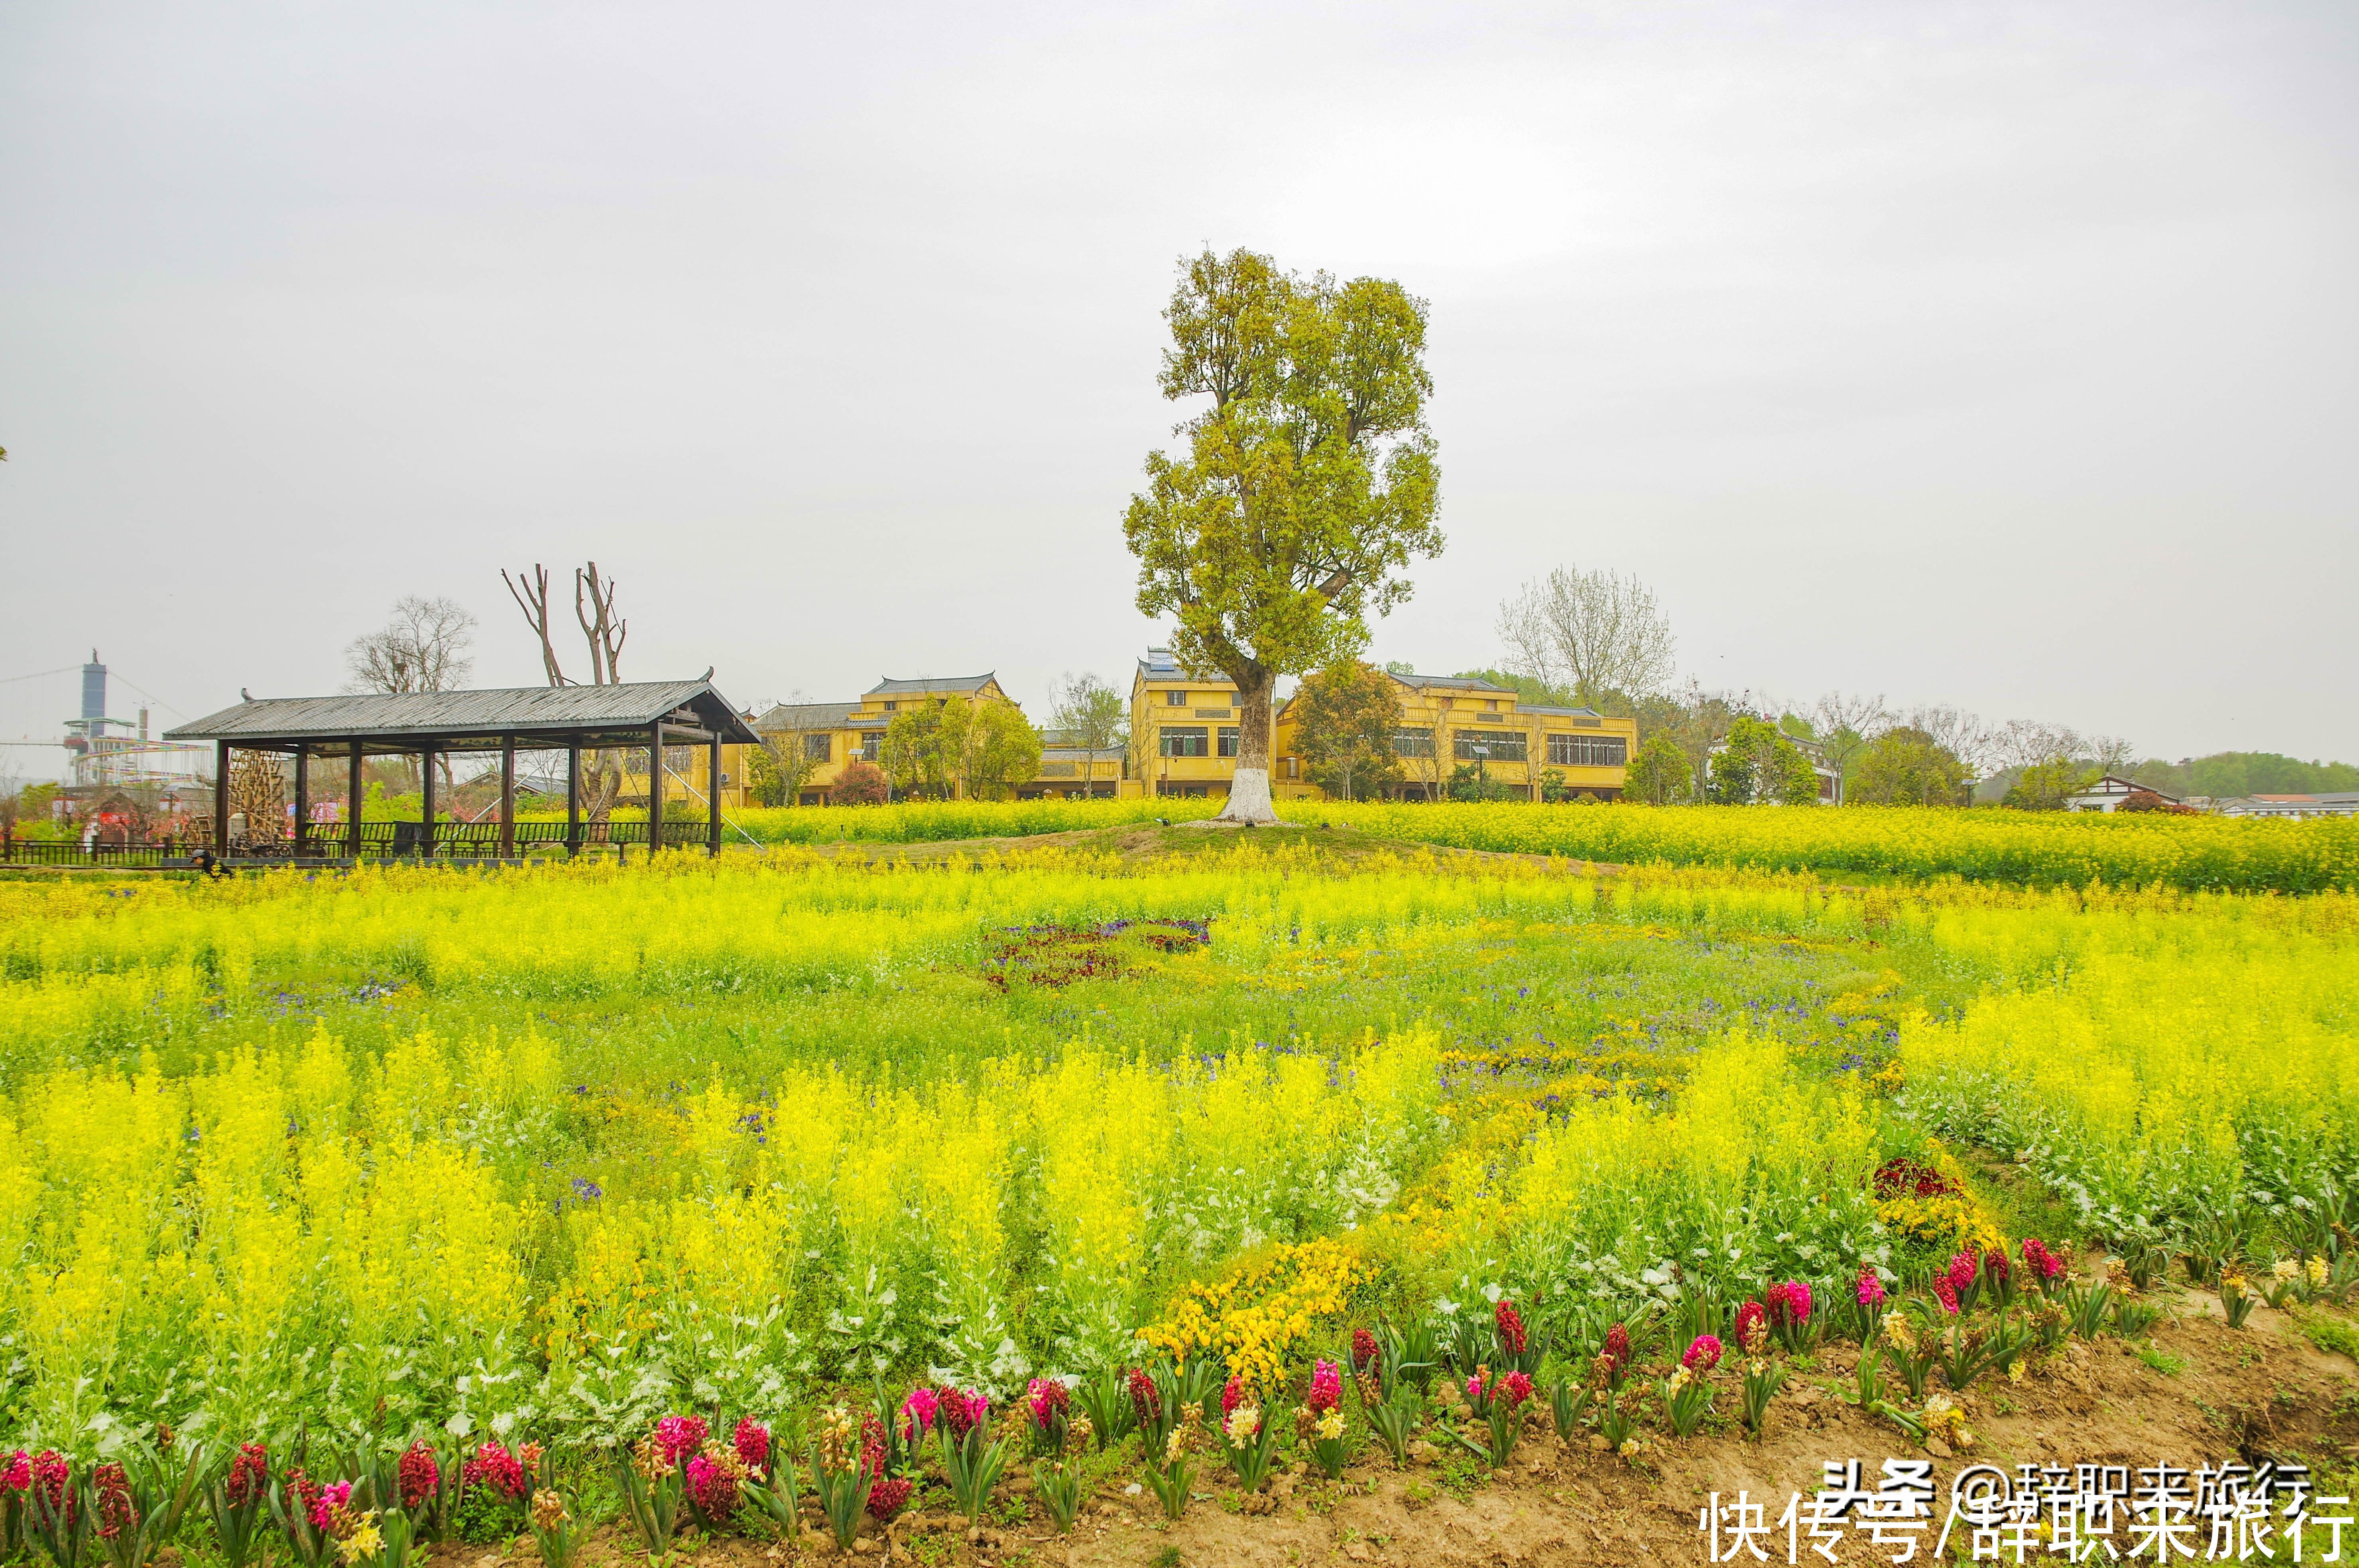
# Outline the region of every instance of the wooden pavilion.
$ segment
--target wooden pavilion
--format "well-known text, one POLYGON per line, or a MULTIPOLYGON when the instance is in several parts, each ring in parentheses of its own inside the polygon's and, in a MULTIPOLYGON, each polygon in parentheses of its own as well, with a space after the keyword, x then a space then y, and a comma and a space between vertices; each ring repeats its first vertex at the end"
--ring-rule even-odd
MULTIPOLYGON (((436 759, 447 753, 498 752, 502 759, 495 853, 504 860, 516 856, 516 752, 520 750, 563 750, 567 756, 566 849, 577 853, 583 843, 582 757, 584 749, 644 748, 650 752, 647 842, 650 849, 694 841, 665 830, 663 751, 668 746, 701 743, 710 749, 709 782, 722 779, 722 745, 760 743, 741 713, 715 690, 707 674, 700 680, 424 693, 253 698, 171 730, 166 740, 214 742, 217 753, 212 846, 217 855, 231 851, 230 756, 234 749, 271 752, 293 758, 294 856, 359 859, 363 851, 363 762, 370 755, 413 755, 421 761, 423 820, 411 845, 423 857, 436 854, 436 759), (342 760, 347 806, 341 825, 310 825, 312 762, 342 760)), ((717 799, 708 799, 704 848, 717 855, 723 826, 717 799)))

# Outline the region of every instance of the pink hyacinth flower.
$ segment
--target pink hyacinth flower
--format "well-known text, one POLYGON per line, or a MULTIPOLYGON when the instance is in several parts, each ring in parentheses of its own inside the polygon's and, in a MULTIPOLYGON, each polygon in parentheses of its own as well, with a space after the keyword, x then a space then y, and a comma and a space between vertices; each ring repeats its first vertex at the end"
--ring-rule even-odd
POLYGON ((1698 1335, 1682 1357, 1682 1365, 1693 1372, 1709 1371, 1718 1364, 1724 1349, 1718 1336, 1709 1334, 1698 1335))
POLYGON ((1314 1373, 1310 1383, 1308 1402, 1310 1408, 1322 1415, 1341 1404, 1341 1379, 1338 1366, 1332 1361, 1319 1360, 1314 1363, 1314 1373))

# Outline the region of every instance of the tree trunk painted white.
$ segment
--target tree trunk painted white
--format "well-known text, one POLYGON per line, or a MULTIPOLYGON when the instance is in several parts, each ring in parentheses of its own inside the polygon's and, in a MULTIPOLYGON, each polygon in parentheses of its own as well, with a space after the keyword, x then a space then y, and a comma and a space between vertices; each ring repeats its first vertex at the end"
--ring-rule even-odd
POLYGON ((1226 806, 1218 821, 1273 825, 1279 821, 1274 811, 1269 784, 1269 770, 1273 727, 1271 702, 1273 680, 1266 677, 1252 687, 1239 683, 1240 721, 1239 752, 1226 806))

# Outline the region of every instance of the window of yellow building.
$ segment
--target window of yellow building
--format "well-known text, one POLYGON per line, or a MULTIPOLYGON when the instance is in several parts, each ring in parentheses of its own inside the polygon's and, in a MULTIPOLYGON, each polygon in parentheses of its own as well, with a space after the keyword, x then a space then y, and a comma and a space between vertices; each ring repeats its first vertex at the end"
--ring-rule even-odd
POLYGON ((1552 734, 1548 737, 1548 761, 1552 765, 1571 766, 1621 767, 1627 764, 1626 742, 1624 737, 1552 734))
POLYGON ((1159 732, 1161 755, 1168 757, 1201 757, 1208 754, 1209 730, 1204 726, 1164 726, 1159 732))
POLYGON ((1471 762, 1486 759, 1490 762, 1523 762, 1527 759, 1525 735, 1509 731, 1478 730, 1461 730, 1454 733, 1454 755, 1458 760, 1471 762))

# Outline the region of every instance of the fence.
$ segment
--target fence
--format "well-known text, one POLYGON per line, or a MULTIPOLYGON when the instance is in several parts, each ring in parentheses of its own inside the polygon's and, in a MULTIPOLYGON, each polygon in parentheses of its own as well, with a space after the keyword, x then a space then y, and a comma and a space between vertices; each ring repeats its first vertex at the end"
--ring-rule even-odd
MULTIPOLYGON (((13 837, 0 842, 0 865, 155 869, 187 863, 206 849, 208 834, 180 838, 119 843, 38 840, 13 837)), ((292 840, 233 845, 232 858, 240 860, 334 861, 353 858, 348 825, 323 824, 310 827, 299 852, 292 840)), ((361 824, 361 859, 416 859, 427 857, 423 823, 366 820, 361 824)), ((498 857, 502 838, 497 822, 436 823, 430 857, 458 859, 498 857)), ((643 820, 580 825, 580 844, 586 849, 647 845, 649 825, 643 820)), ((565 849, 569 829, 563 822, 518 822, 514 827, 516 854, 565 849)), ((707 840, 707 820, 666 817, 661 841, 669 849, 701 848, 707 840)))

